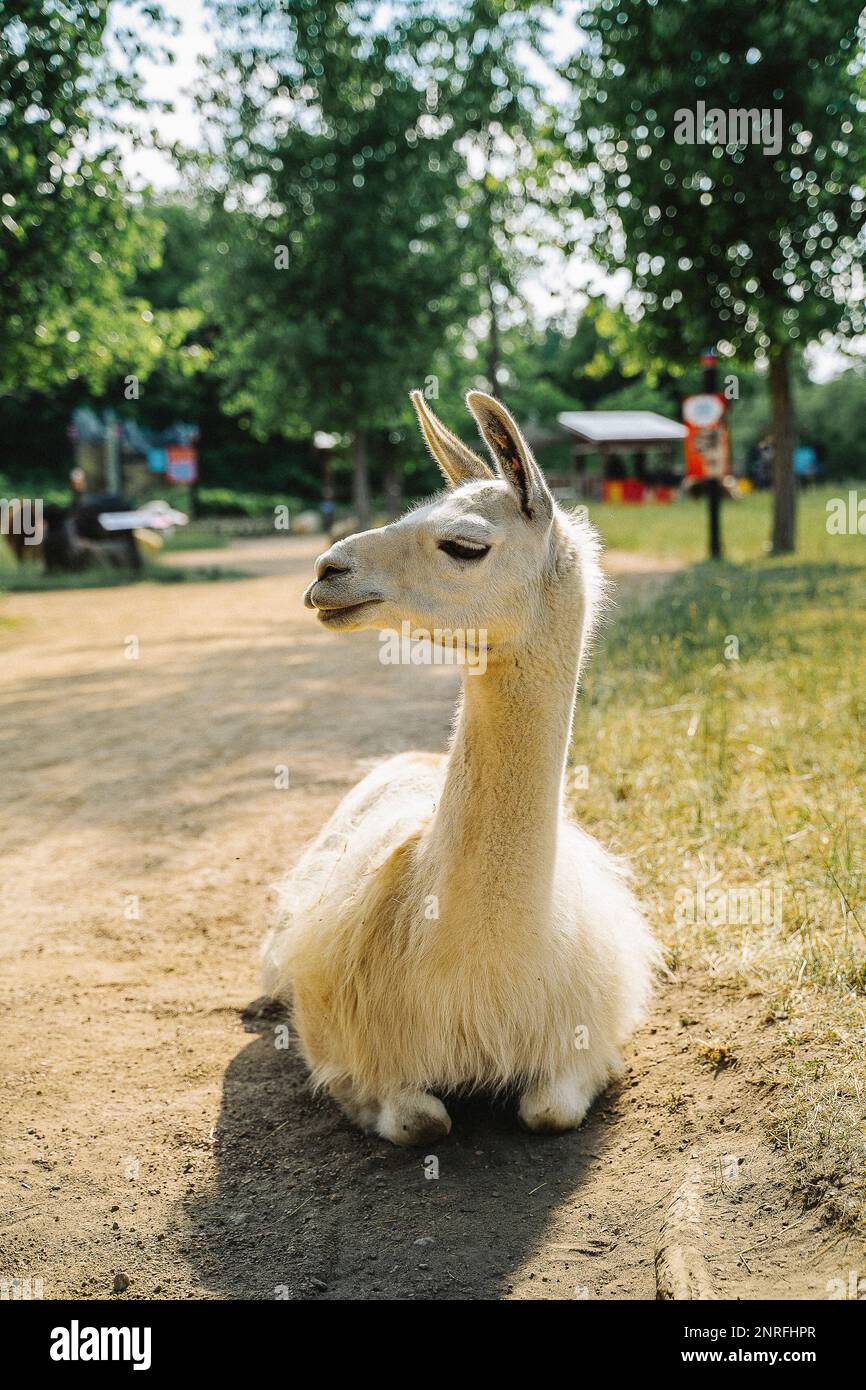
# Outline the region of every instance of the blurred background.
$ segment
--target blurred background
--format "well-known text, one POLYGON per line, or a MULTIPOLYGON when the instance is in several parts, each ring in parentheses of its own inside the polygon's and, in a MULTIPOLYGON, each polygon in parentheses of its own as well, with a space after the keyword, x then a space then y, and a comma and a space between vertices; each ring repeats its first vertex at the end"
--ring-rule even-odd
MULTIPOLYGON (((866 182, 862 6, 793 0, 756 7, 734 0, 525 4, 503 0, 320 4, 307 0, 173 0, 160 4, 35 0, 4 5, 0 41, 0 496, 43 499, 55 537, 54 574, 104 566, 102 514, 129 511, 159 497, 191 520, 182 537, 166 523, 136 528, 150 559, 158 543, 210 545, 229 534, 367 526, 438 485, 412 424, 406 392, 418 385, 451 426, 461 425, 464 390, 479 385, 502 395, 522 422, 561 498, 599 502, 617 540, 629 504, 680 506, 687 493, 744 497, 749 530, 780 554, 796 546, 796 493, 816 487, 824 500, 866 475, 863 252, 866 182), (721 397, 714 438, 647 438, 647 419, 617 414, 587 436, 585 412, 649 412, 681 425, 685 399, 707 393, 721 397), (67 508, 97 504, 69 532, 67 508)), ((702 510, 653 525, 704 549, 702 510)), ((37 566, 22 575, 4 546, 3 582, 34 583, 37 566)), ((141 560, 133 544, 110 557, 123 567, 141 560)))

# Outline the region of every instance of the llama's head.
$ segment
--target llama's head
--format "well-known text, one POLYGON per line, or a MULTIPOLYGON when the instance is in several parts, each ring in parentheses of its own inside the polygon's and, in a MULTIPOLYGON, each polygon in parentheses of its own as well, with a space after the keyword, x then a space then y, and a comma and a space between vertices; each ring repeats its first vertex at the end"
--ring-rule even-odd
POLYGON ((321 623, 335 630, 394 629, 406 621, 430 633, 482 634, 490 648, 519 643, 536 626, 554 590, 566 589, 580 609, 568 615, 578 632, 584 628, 595 569, 594 544, 588 527, 585 546, 554 500, 524 438, 504 405, 488 395, 474 390, 465 398, 493 460, 492 467, 470 450, 433 415, 419 391, 411 395, 426 442, 450 487, 390 525, 353 535, 329 548, 316 562, 316 579, 304 595, 307 606, 316 609, 321 623))

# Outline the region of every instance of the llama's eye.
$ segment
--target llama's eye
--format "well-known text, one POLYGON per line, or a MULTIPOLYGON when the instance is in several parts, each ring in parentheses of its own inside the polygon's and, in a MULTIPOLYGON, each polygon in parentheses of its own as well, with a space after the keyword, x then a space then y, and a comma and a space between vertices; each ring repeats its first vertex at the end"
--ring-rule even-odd
POLYGON ((490 550, 489 546, 477 546, 451 540, 442 540, 437 547, 454 559, 469 561, 477 561, 483 558, 490 550))

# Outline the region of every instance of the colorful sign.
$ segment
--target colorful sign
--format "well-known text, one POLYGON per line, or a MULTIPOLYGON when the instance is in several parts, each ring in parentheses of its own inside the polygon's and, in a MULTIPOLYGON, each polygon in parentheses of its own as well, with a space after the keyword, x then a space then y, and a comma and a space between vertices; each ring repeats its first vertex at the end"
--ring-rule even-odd
POLYGON ((196 482, 198 477, 198 464, 197 453, 195 448, 171 445, 166 449, 166 476, 169 481, 181 484, 192 484, 196 482))
POLYGON ((683 403, 683 419, 686 426, 685 453, 686 477, 692 480, 722 478, 731 472, 730 443, 726 422, 727 400, 722 393, 704 393, 687 397, 683 403))

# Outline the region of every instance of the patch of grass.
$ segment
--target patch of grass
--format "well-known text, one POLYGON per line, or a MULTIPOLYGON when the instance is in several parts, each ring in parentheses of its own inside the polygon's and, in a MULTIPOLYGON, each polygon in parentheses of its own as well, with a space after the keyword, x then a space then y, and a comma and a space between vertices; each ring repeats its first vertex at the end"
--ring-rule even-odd
POLYGON ((698 1053, 702 1061, 715 1070, 720 1070, 726 1067, 735 1066, 737 1058, 726 1043, 715 1040, 708 1040, 698 1039, 695 1044, 698 1053))
POLYGON ((0 565, 0 593, 21 593, 61 591, 120 587, 144 583, 175 584, 210 582, 242 579, 250 576, 245 571, 215 566, 197 566, 169 567, 150 562, 145 564, 140 573, 112 567, 96 568, 73 574, 45 574, 40 565, 29 564, 13 569, 0 565))
POLYGON ((276 507, 287 506, 292 514, 317 506, 315 502, 307 502, 293 495, 278 493, 273 494, 243 491, 235 489, 202 487, 198 489, 197 498, 199 513, 203 518, 217 516, 235 516, 258 517, 272 516, 276 507))
MULTIPOLYGON (((866 537, 827 537, 817 494, 801 510, 801 549, 783 562, 753 554, 752 563, 698 564, 673 576, 663 593, 643 608, 623 606, 602 633, 585 679, 573 743, 573 762, 589 767, 589 788, 571 792, 579 821, 630 858, 671 970, 705 971, 709 991, 729 981, 762 995, 768 1054, 761 1061, 775 1083, 771 1127, 810 1189, 852 1220, 866 1220, 866 810, 862 791, 866 783, 866 537)), ((656 508, 643 539, 653 553, 675 553, 681 537, 675 508, 656 508)))
MULTIPOLYGON (((707 555, 707 504, 705 500, 679 500, 671 504, 657 505, 589 504, 589 519, 600 529, 607 547, 669 558, 677 557, 687 561, 702 561, 707 555)), ((798 558, 836 563, 861 563, 866 537, 829 535, 826 529, 828 499, 846 497, 853 484, 839 483, 806 490, 798 496, 798 558)), ((759 559, 765 554, 771 526, 772 497, 764 491, 722 505, 722 528, 725 557, 734 563, 759 559)), ((866 489, 860 484, 860 497, 866 496, 866 489)))
MULTIPOLYGON (((828 1213, 844 1224, 862 1227, 864 1216, 863 1182, 864 1114, 866 1107, 866 1078, 861 1063, 841 1052, 834 1035, 823 1044, 829 1048, 825 1057, 791 1055, 783 1072, 783 1084, 769 1117, 769 1128, 779 1146, 786 1149, 799 1173, 808 1202, 823 1204, 828 1213)), ((810 1043, 822 1045, 821 1039, 813 1036, 810 1043)))
MULTIPOLYGON (((138 575, 126 569, 119 569, 106 562, 78 573, 45 574, 40 556, 29 557, 20 565, 8 545, 0 537, 0 592, 42 592, 113 587, 146 581, 157 583, 211 582, 216 580, 245 578, 245 573, 213 566, 174 567, 162 566, 152 552, 144 554, 142 571, 138 575)), ((186 534, 179 529, 164 547, 166 551, 189 551, 226 548, 226 538, 207 532, 186 534)))
POLYGON ((226 537, 215 532, 199 531, 184 527, 176 529, 170 538, 165 540, 163 548, 164 552, 184 552, 211 549, 225 549, 228 543, 226 537))

